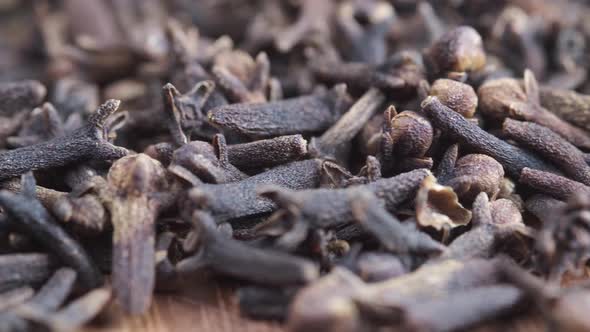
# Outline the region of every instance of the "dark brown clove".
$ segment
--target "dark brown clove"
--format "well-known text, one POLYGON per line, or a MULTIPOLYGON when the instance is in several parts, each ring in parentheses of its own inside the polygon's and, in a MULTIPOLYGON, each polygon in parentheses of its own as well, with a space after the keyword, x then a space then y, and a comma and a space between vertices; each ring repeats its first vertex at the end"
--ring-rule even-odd
POLYGON ((248 54, 242 51, 234 50, 234 51, 221 53, 215 57, 215 62, 212 68, 212 73, 215 77, 217 83, 222 90, 225 91, 229 99, 235 103, 246 103, 267 102, 267 90, 269 93, 270 81, 270 64, 267 54, 262 52, 257 55, 255 60, 248 54))
POLYGON ((541 228, 536 236, 535 248, 538 255, 537 264, 537 268, 552 281, 559 282, 565 272, 570 271, 575 273, 579 273, 585 269, 585 265, 590 256, 590 242, 586 240, 589 236, 588 231, 588 222, 585 216, 590 208, 590 192, 584 191, 578 191, 568 199, 566 206, 559 210, 550 211, 551 216, 545 220, 541 228))
POLYGON ((406 157, 423 157, 429 149, 432 143, 433 137, 433 130, 432 126, 428 120, 417 113, 410 111, 405 111, 398 114, 395 112, 395 108, 390 107, 385 114, 386 120, 382 140, 382 153, 386 159, 393 159, 398 156, 401 158, 406 157))
POLYGON ((209 121, 218 126, 245 135, 258 138, 296 134, 311 134, 321 132, 336 122, 341 115, 350 105, 343 85, 338 85, 328 92, 324 93, 300 97, 262 104, 233 104, 212 109, 208 114, 209 121))
POLYGON ((276 208, 270 200, 257 196, 257 187, 263 185, 275 185, 294 190, 313 188, 317 187, 319 183, 321 161, 313 159, 295 162, 280 166, 237 182, 216 185, 212 184, 200 184, 189 191, 189 197, 196 206, 208 210, 218 222, 241 218, 252 217, 271 212, 276 208))
POLYGON ((162 89, 165 112, 169 129, 172 136, 177 144, 181 145, 187 143, 193 135, 193 131, 198 131, 205 120, 203 108, 214 88, 214 83, 206 80, 195 85, 191 90, 182 95, 171 83, 166 84, 162 89))
POLYGON ((78 272, 85 287, 90 288, 96 287, 102 283, 102 277, 97 268, 82 246, 61 228, 49 213, 35 197, 35 180, 31 172, 22 176, 22 194, 17 194, 6 191, 0 191, 0 203, 5 210, 18 221, 16 227, 21 227, 29 234, 46 247, 54 252, 61 260, 65 264, 74 268, 78 272))
POLYGON ((407 99, 416 95, 418 86, 424 78, 424 68, 420 54, 410 51, 402 51, 394 54, 387 58, 384 63, 377 65, 371 65, 364 63, 345 63, 330 61, 322 61, 312 62, 311 65, 315 75, 319 78, 326 81, 338 83, 343 82, 352 87, 358 87, 364 89, 377 88, 399 99, 407 99))
POLYGON ((503 125, 503 131, 509 138, 513 139, 524 146, 537 152, 545 158, 560 167, 563 171, 574 179, 590 186, 590 167, 585 161, 584 154, 574 146, 557 134, 545 127, 529 122, 523 122, 510 119, 506 119, 503 125))
POLYGON ((523 302, 524 294, 518 288, 508 285, 494 285, 459 291, 440 298, 407 306, 401 308, 402 321, 400 329, 407 331, 440 331, 438 332, 465 330, 494 319, 499 319, 512 313, 517 306, 523 302), (481 301, 484 297, 487 301, 481 301))
POLYGON ((16 148, 36 144, 64 135, 64 126, 60 116, 52 105, 48 103, 45 103, 39 108, 34 109, 23 122, 21 127, 16 136, 9 136, 6 140, 7 146, 11 148, 16 148))
POLYGON ((164 207, 165 202, 162 198, 162 193, 167 184, 165 170, 159 162, 143 154, 139 154, 118 159, 112 166, 107 177, 108 187, 113 196, 109 196, 107 203, 114 228, 113 251, 113 283, 116 297, 127 312, 134 314, 145 312, 149 307, 155 282, 155 222, 160 209, 164 207))
POLYGON ((537 218, 544 223, 549 223, 554 216, 552 211, 559 211, 564 209, 566 203, 560 200, 543 195, 535 195, 526 200, 525 205, 526 210, 537 218))
POLYGON ((202 267, 207 267, 220 274, 259 283, 277 285, 293 285, 307 283, 317 278, 319 273, 317 267, 308 260, 283 253, 251 247, 235 240, 226 238, 218 232, 211 216, 203 212, 196 211, 193 217, 200 244, 196 254, 178 263, 177 267, 178 273, 185 273, 196 270, 202 267))
POLYGON ((0 292, 0 313, 10 309, 20 304, 21 304, 29 299, 33 296, 34 292, 33 288, 27 286, 23 286, 25 287, 16 288, 6 291, 0 292))
POLYGON ((119 101, 109 100, 100 107, 89 119, 87 125, 67 135, 55 138, 49 141, 0 153, 0 179, 6 179, 26 173, 27 171, 45 169, 68 165, 77 162, 89 160, 110 160, 120 158, 128 153, 127 149, 113 145, 106 140, 104 129, 104 125, 110 115, 116 111, 119 105, 119 101))
POLYGON ((68 330, 76 330, 93 319, 101 312, 112 297, 112 292, 110 288, 103 287, 94 289, 70 303, 63 308, 54 313, 48 314, 36 314, 26 317, 30 319, 41 323, 53 330, 67 331, 68 330))
POLYGON ((395 11, 392 5, 384 1, 373 1, 368 3, 349 2, 345 2, 339 5, 338 11, 336 17, 337 24, 344 36, 349 61, 360 62, 371 64, 377 64, 381 63, 385 60, 387 49, 386 38, 391 25, 395 19, 395 11))
POLYGON ((517 215, 516 218, 507 220, 494 219, 490 202, 486 193, 482 191, 476 198, 473 204, 472 216, 472 229, 453 240, 441 257, 443 259, 455 259, 459 260, 477 258, 489 258, 498 253, 497 247, 500 242, 519 233, 527 233, 526 226, 522 223, 522 217, 520 217, 520 212, 516 210, 517 215))
POLYGON ((376 252, 366 252, 359 255, 356 265, 355 271, 365 282, 378 282, 398 277, 407 273, 407 269, 403 264, 399 257, 393 254, 376 252))
POLYGON ((519 183, 524 184, 536 190, 561 200, 566 200, 578 190, 590 190, 589 187, 582 183, 551 173, 528 168, 524 168, 521 173, 519 180, 519 183))
POLYGON ((485 192, 492 200, 496 197, 500 190, 500 186, 504 177, 504 171, 502 165, 492 158, 486 155, 480 154, 470 154, 462 157, 456 161, 452 174, 449 179, 445 180, 444 184, 450 186, 455 191, 462 202, 471 203, 480 192, 485 192))
MULTIPOLYGON (((413 197, 422 181, 430 172, 426 170, 420 169, 389 178, 385 178, 366 184, 353 186, 342 189, 314 189, 294 191, 286 188, 274 187, 260 188, 260 194, 274 201, 279 206, 300 219, 314 228, 332 227, 351 222, 355 219, 353 212, 353 202, 357 199, 359 190, 366 191, 373 194, 381 201, 380 203, 390 211, 395 210, 398 205, 413 197)), ((276 217, 280 217, 285 211, 278 210, 276 217)))
POLYGON ((425 62, 429 69, 430 74, 434 77, 447 76, 453 76, 480 70, 486 65, 486 55, 483 46, 482 38, 476 30, 468 26, 459 26, 447 32, 436 41, 424 52, 425 62))
POLYGON ((359 301, 381 307, 389 307, 422 302, 426 300, 452 294, 456 292, 494 284, 500 279, 497 270, 498 260, 468 260, 464 262, 453 260, 445 260, 440 262, 426 265, 409 274, 381 282, 367 285, 350 272, 337 268, 316 282, 304 288, 296 295, 290 310, 287 327, 292 331, 325 330, 354 331, 363 329, 362 312, 357 305, 359 301), (438 278, 431 278, 434 274, 438 278))
POLYGON ((442 104, 457 112, 467 118, 472 118, 475 114, 478 103, 478 96, 470 85, 448 79, 438 79, 430 86, 429 94, 438 98, 442 104))
MULTIPOLYGON (((51 209, 54 204, 59 200, 66 196, 67 193, 47 188, 40 186, 35 186, 35 192, 36 198, 42 203, 45 208, 51 209)), ((22 184, 19 178, 14 178, 0 182, 0 189, 16 193, 22 192, 22 184)))
POLYGON ((301 159, 308 154, 307 141, 300 135, 290 135, 288 136, 281 136, 274 138, 254 141, 248 143, 229 145, 227 147, 227 154, 230 163, 238 168, 243 170, 262 169, 268 167, 276 166, 301 159))
POLYGON ((421 254, 436 254, 445 250, 444 246, 431 238, 426 234, 402 224, 397 218, 388 213, 381 205, 374 194, 368 191, 360 191, 354 197, 352 201, 352 212, 356 221, 369 233, 373 235, 387 250, 397 253, 404 254, 410 253, 421 254))
POLYGON ((457 113, 445 106, 435 97, 428 97, 422 104, 422 108, 437 128, 447 133, 457 140, 463 145, 480 153, 488 155, 501 163, 507 173, 513 177, 519 177, 522 169, 526 167, 547 171, 552 171, 553 167, 538 158, 532 154, 508 143, 486 132, 457 113))
POLYGON ((507 78, 488 81, 481 86, 478 91, 480 102, 480 111, 485 115, 498 120, 502 120, 509 118, 533 122, 546 127, 557 133, 576 146, 586 149, 590 149, 590 136, 581 129, 565 121, 541 107, 539 99, 539 89, 536 81, 532 73, 528 69, 524 75, 524 83, 514 79, 507 78))
POLYGON ((191 172, 201 180, 208 183, 226 183, 238 181, 246 178, 247 176, 230 163, 228 153, 228 147, 223 136, 218 134, 213 138, 213 145, 206 142, 198 141, 193 141, 186 144, 174 151, 169 169, 174 172, 174 169, 179 166, 191 172))

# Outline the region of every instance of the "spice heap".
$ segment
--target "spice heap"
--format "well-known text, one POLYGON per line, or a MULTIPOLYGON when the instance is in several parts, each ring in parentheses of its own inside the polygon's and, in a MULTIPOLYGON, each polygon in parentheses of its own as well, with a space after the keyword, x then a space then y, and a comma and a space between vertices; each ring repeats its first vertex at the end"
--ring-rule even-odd
POLYGON ((502 319, 542 313, 548 327, 576 331, 590 331, 590 292, 581 286, 563 285, 563 280, 585 274, 590 252, 590 131, 589 29, 590 8, 582 1, 540 1, 284 0, 128 0, 7 1, 0 3, 0 331, 72 330, 88 324, 112 304, 131 316, 146 313, 156 292, 180 292, 198 282, 229 281, 245 317, 282 321, 289 331, 363 331, 389 328, 407 331, 457 331, 502 319))

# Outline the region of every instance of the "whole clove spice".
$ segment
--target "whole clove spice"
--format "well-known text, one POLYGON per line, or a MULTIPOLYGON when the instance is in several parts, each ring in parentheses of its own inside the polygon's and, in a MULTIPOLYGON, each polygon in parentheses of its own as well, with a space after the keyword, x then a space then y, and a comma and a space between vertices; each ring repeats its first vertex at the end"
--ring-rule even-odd
POLYGON ((307 141, 300 135, 288 135, 246 143, 229 145, 227 147, 227 152, 229 163, 240 169, 246 170, 253 169, 260 169, 275 166, 302 159, 308 154, 307 141))
POLYGON ((590 184, 590 167, 585 161, 583 153, 556 133, 545 127, 532 123, 506 119, 503 125, 503 131, 508 137, 529 148, 537 152, 558 166, 567 174, 576 180, 588 185, 590 184))
POLYGON ((344 85, 338 85, 328 92, 324 93, 267 103, 251 104, 233 104, 212 109, 208 114, 209 121, 218 126, 250 137, 263 138, 282 135, 301 134, 311 134, 321 132, 336 122, 342 113, 350 106, 344 85))
POLYGON ((198 233, 200 246, 191 250, 196 250, 195 255, 185 259, 177 264, 178 273, 186 273, 202 267, 208 267, 217 273, 255 282, 277 285, 301 284, 309 282, 317 278, 318 274, 317 267, 310 261, 283 253, 254 248, 223 236, 216 230, 215 223, 211 216, 205 213, 197 211, 192 218, 198 233))
POLYGON ((513 79, 499 79, 486 82, 479 88, 478 92, 481 103, 480 110, 485 115, 499 120, 503 120, 509 118, 528 121, 536 123, 546 127, 557 133, 576 146, 586 149, 590 149, 590 136, 581 129, 563 120, 540 106, 539 97, 539 90, 537 82, 532 72, 526 70, 524 76, 524 82, 522 83, 513 79))
POLYGON ((155 282, 155 233, 154 225, 158 213, 165 203, 160 193, 166 188, 165 170, 159 162, 143 154, 138 154, 122 158, 115 162, 109 171, 107 178, 108 184, 108 190, 114 195, 108 197, 108 205, 114 229, 113 244, 113 264, 112 273, 115 295, 125 310, 131 313, 141 313, 147 310, 151 302, 151 298, 155 282))
POLYGON ((519 183, 524 184, 543 193, 554 197, 558 199, 565 200, 567 199, 577 191, 582 190, 590 190, 585 184, 572 180, 568 178, 550 173, 528 168, 524 168, 521 173, 519 180, 519 183))
POLYGON ((310 142, 310 153, 318 157, 337 159, 342 155, 342 150, 356 135, 384 101, 385 97, 379 90, 373 88, 367 91, 342 117, 319 138, 313 138, 310 142))
MULTIPOLYGON (((95 329, 158 313, 160 292, 182 292, 199 302, 213 293, 215 307, 236 296, 244 330, 250 328, 248 318, 271 320, 274 328, 296 331, 453 331, 478 330, 528 319, 549 330, 587 331, 589 294, 584 289, 590 249, 589 189, 590 142, 587 97, 590 85, 588 7, 581 1, 520 1, 300 0, 103 1, 0 1, 0 194, 0 331, 51 331, 95 329)), ((234 318, 236 305, 228 310, 208 310, 193 323, 213 315, 223 327, 234 318)), ((171 305, 158 321, 165 325, 187 313, 171 305)))
POLYGON ((428 97, 422 104, 422 108, 426 114, 437 127, 456 139, 462 144, 480 153, 490 156, 500 162, 509 175, 513 177, 518 177, 522 169, 526 167, 546 171, 553 171, 554 168, 532 154, 515 146, 509 144, 486 132, 476 125, 471 123, 449 108, 445 106, 435 97, 428 97))
POLYGON ((298 161, 283 165, 237 182, 216 185, 210 184, 201 184, 190 190, 188 194, 191 201, 198 207, 210 211, 214 218, 219 222, 242 218, 257 216, 274 211, 275 206, 270 200, 257 196, 257 188, 262 185, 276 185, 294 190, 318 187, 319 183, 321 161, 314 159, 310 160, 298 161))
POLYGON ((104 126, 108 118, 118 109, 120 102, 115 100, 109 100, 101 106, 89 119, 87 125, 65 136, 55 138, 49 141, 0 153, 0 180, 11 178, 31 171, 58 167, 86 160, 112 160, 124 156, 129 152, 125 148, 114 146, 106 140, 104 126))
POLYGON ((0 205, 12 216, 16 219, 16 227, 21 227, 38 241, 51 250, 61 259, 62 263, 72 267, 78 272, 85 287, 89 289, 99 286, 102 282, 102 276, 95 265, 82 246, 62 229, 40 202, 35 199, 35 180, 31 172, 22 176, 22 192, 18 194, 6 191, 0 191, 0 205))

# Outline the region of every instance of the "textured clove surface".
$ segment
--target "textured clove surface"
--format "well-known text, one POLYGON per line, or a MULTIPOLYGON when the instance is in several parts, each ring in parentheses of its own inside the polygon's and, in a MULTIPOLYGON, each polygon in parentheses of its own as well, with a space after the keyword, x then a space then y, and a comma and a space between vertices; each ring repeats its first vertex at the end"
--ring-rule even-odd
POLYGON ((366 331, 481 331, 515 329, 529 320, 548 331, 589 331, 588 262, 590 258, 590 51, 590 5, 584 0, 422 1, 400 0, 78 0, 26 1, 0 0, 0 332, 99 330, 117 328, 178 330, 181 322, 189 321, 193 329, 260 330, 361 332, 366 331))

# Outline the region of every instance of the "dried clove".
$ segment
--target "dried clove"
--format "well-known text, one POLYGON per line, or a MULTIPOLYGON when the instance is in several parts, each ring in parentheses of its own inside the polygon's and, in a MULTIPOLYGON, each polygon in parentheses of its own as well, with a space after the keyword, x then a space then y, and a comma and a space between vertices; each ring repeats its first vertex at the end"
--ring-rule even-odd
POLYGON ((586 149, 590 149, 590 136, 581 129, 574 126, 563 120, 540 106, 538 85, 532 73, 527 70, 524 75, 524 84, 516 80, 507 78, 489 81, 483 84, 478 91, 480 102, 480 109, 483 114, 498 120, 503 120, 507 118, 513 118, 533 122, 546 127, 557 133, 576 146, 586 149))
POLYGON ((450 135, 464 145, 478 152, 489 156, 500 162, 508 174, 513 177, 518 177, 522 169, 526 167, 546 171, 553 171, 552 167, 532 154, 495 137, 464 118, 444 105, 435 97, 428 97, 422 104, 422 108, 436 127, 450 135))
POLYGON ((402 254, 412 253, 419 254, 436 254, 445 250, 444 246, 430 238, 427 234, 423 233, 416 229, 412 229, 403 225, 393 216, 388 213, 379 203, 375 195, 368 191, 359 191, 352 200, 352 212, 356 221, 369 233, 376 237, 379 241, 387 250, 402 254))
POLYGON ((521 173, 519 180, 519 183, 524 184, 543 193, 554 197, 558 199, 565 200, 567 199, 577 191, 582 190, 590 190, 587 186, 582 183, 572 180, 568 178, 550 173, 528 168, 524 168, 521 173))
POLYGON ((115 291, 115 295, 125 310, 131 313, 141 313, 146 311, 150 304, 155 281, 155 231, 154 227, 159 210, 165 206, 166 200, 161 193, 167 186, 165 174, 165 170, 159 162, 143 154, 138 154, 119 159, 112 165, 107 177, 108 189, 113 195, 102 199, 108 199, 107 203, 114 229, 113 246, 113 284, 115 291))
POLYGON ((319 185, 320 169, 321 164, 319 160, 312 159, 294 162, 275 168, 237 182, 216 185, 212 184, 200 184, 188 192, 189 197, 196 206, 208 210, 218 222, 241 218, 252 217, 271 212, 276 206, 266 198, 258 197, 256 191, 258 186, 271 184, 295 190, 299 189, 314 188, 319 185))
POLYGON ((590 167, 585 161, 584 154, 574 146, 557 134, 545 127, 529 122, 524 122, 508 119, 503 123, 503 131, 508 137, 529 148, 536 151, 548 160, 560 167, 563 171, 574 179, 590 186, 590 167))
MULTIPOLYGON (((510 237, 518 234, 527 232, 520 216, 520 212, 516 209, 516 217, 505 220, 494 219, 494 215, 492 212, 492 207, 485 192, 481 192, 476 198, 473 205, 472 229, 453 240, 446 250, 441 256, 442 259, 454 259, 459 260, 477 258, 489 258, 498 253, 497 247, 500 242, 510 237)), ((499 208, 496 204, 495 209, 499 208)))
POLYGON ((470 154, 462 157, 456 161, 451 175, 443 183, 453 189, 462 202, 471 203, 480 192, 485 192, 492 200, 496 197, 500 190, 500 186, 504 177, 504 171, 502 165, 492 158, 486 155, 480 154, 470 154))
POLYGON ((393 278, 398 277, 407 273, 407 269, 398 256, 392 254, 376 252, 368 252, 360 255, 357 260, 355 272, 366 282, 378 282, 393 278))
MULTIPOLYGON (((390 211, 394 211, 398 205, 407 200, 415 194, 420 184, 429 173, 427 170, 419 169, 390 178, 385 178, 366 184, 353 186, 341 189, 313 189, 293 191, 286 188, 274 187, 260 188, 260 194, 271 199, 279 206, 311 226, 317 228, 335 227, 355 220, 353 202, 358 199, 359 191, 365 191, 374 195, 380 200, 380 204, 390 211)), ((280 217, 285 211, 279 210, 275 216, 280 217)))
POLYGON ((311 134, 321 132, 336 122, 342 113, 350 104, 343 85, 338 85, 328 92, 267 103, 259 104, 233 104, 212 109, 208 114, 209 121, 218 126, 251 137, 262 138, 274 136, 297 134, 311 134))
POLYGON ((270 139, 259 140, 247 143, 227 145, 227 154, 229 162, 236 167, 243 170, 260 169, 275 166, 302 159, 306 156, 308 152, 307 141, 300 135, 290 135, 286 136, 281 136, 270 139))
POLYGON ((396 306, 421 302, 430 299, 452 294, 458 291, 491 285, 499 281, 498 260, 470 260, 463 262, 452 260, 445 260, 435 264, 426 265, 412 273, 381 282, 366 285, 354 275, 346 270, 337 268, 316 282, 304 288, 296 295, 290 310, 288 322, 288 328, 293 331, 306 331, 316 329, 326 330, 336 327, 340 330, 353 331, 362 329, 362 310, 356 305, 359 301, 377 306, 396 306), (434 274, 438 278, 431 278, 434 274))
POLYGON ((205 116, 202 110, 214 88, 214 84, 209 81, 204 81, 197 84, 189 91, 182 95, 173 85, 169 83, 164 86, 162 91, 165 111, 167 116, 167 121, 170 132, 176 143, 180 145, 188 143, 194 131, 198 131, 204 120, 205 116))
POLYGON ((467 118, 472 118, 475 114, 478 103, 478 98, 474 90, 470 85, 448 79, 438 79, 430 86, 429 94, 438 98, 442 104, 457 112, 467 118))
POLYGON ((173 152, 169 169, 174 172, 177 167, 181 167, 191 172, 201 180, 208 183, 225 183, 238 181, 246 178, 247 176, 230 163, 228 153, 228 147, 223 136, 218 134, 214 138, 213 145, 200 141, 193 141, 182 146, 173 152))
POLYGON ((265 284, 280 285, 293 285, 306 283, 318 278, 318 269, 313 263, 305 259, 279 252, 255 248, 231 239, 227 239, 217 231, 214 220, 207 213, 196 211, 193 216, 193 223, 198 237, 199 247, 192 249, 197 251, 195 255, 180 261, 177 266, 178 273, 186 273, 204 267, 208 267, 217 273, 241 279, 265 284))
POLYGON ((97 268, 82 246, 61 228, 49 213, 35 197, 35 180, 31 172, 22 176, 22 192, 18 194, 6 191, 0 191, 0 203, 7 213, 16 219, 15 227, 20 227, 46 247, 53 251, 61 260, 65 264, 75 269, 80 274, 80 279, 86 288, 92 288, 98 286, 102 283, 102 277, 97 268))
POLYGON ((445 76, 450 77, 463 75, 466 73, 478 71, 484 67, 486 63, 486 55, 483 46, 482 38, 476 30, 467 26, 459 26, 447 32, 436 41, 424 52, 425 62, 429 70, 429 74, 435 77, 445 76))
POLYGON ((55 138, 45 142, 0 153, 0 180, 6 179, 23 174, 28 171, 52 168, 87 160, 110 160, 120 158, 128 153, 127 149, 113 145, 106 140, 104 126, 109 116, 113 114, 119 107, 119 101, 109 100, 101 106, 89 119, 87 125, 67 135, 55 138))

